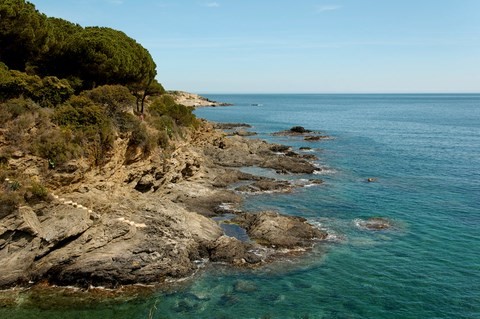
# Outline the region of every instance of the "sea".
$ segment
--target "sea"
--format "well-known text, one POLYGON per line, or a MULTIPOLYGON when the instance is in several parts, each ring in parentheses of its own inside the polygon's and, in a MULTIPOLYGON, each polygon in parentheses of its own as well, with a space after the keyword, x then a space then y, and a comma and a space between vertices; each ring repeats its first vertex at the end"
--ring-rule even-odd
POLYGON ((318 170, 312 175, 278 175, 273 171, 252 167, 243 170, 274 177, 303 180, 314 178, 323 180, 323 184, 299 188, 288 194, 265 193, 246 196, 242 209, 249 211, 274 210, 286 214, 305 217, 308 221, 329 233, 328 238, 301 256, 287 257, 259 269, 236 269, 220 264, 204 264, 192 278, 173 284, 170 288, 140 297, 110 300, 77 300, 67 292, 43 298, 25 293, 20 296, 26 300, 17 306, 0 309, 0 318, 218 318, 386 318, 391 319, 422 318, 480 318, 480 94, 328 94, 212 94, 206 96, 210 99, 234 104, 234 106, 196 109, 196 115, 211 121, 249 123, 258 135, 253 137, 291 146, 293 150, 316 155, 318 170), (276 136, 271 134, 293 126, 301 126, 331 137, 317 141, 306 141, 301 137, 276 136), (381 217, 391 222, 392 227, 384 230, 369 230, 362 226, 371 217, 381 217))

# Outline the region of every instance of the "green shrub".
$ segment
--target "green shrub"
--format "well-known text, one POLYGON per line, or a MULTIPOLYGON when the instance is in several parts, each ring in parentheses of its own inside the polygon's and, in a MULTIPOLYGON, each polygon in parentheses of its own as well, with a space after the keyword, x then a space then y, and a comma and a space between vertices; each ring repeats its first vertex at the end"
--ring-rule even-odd
POLYGON ((22 198, 17 192, 5 191, 2 190, 0 193, 0 219, 10 214, 11 213, 20 206, 22 202, 22 198))
POLYGON ((53 128, 52 129, 46 130, 40 133, 33 141, 31 147, 31 153, 49 160, 53 166, 67 162, 69 160, 80 157, 83 154, 81 145, 75 141, 75 137, 69 129, 53 128))
POLYGON ((4 133, 5 139, 10 142, 15 143, 15 147, 21 146, 24 140, 26 140, 28 135, 28 131, 35 126, 36 122, 34 114, 28 113, 24 113, 14 120, 8 123, 7 129, 4 133))
POLYGON ((163 116, 157 117, 152 117, 149 121, 152 126, 153 127, 160 132, 165 132, 169 138, 171 138, 176 130, 176 125, 174 121, 170 116, 164 115, 163 116))
POLYGON ((10 120, 15 119, 21 115, 29 112, 31 113, 37 111, 40 107, 34 102, 30 99, 26 99, 22 97, 16 98, 8 100, 0 105, 1 110, 5 112, 5 115, 2 115, 4 121, 3 123, 10 120))
POLYGON ((169 145, 170 138, 167 132, 165 131, 159 131, 157 137, 157 143, 160 147, 165 148, 169 145))
POLYGON ((74 92, 68 81, 64 79, 58 79, 57 77, 49 76, 42 78, 36 75, 30 75, 26 73, 14 70, 7 70, 4 68, 0 68, 0 101, 4 101, 22 96, 29 98, 38 103, 44 107, 54 106, 63 102, 69 98, 74 92))
POLYGON ((88 91, 81 92, 81 96, 87 97, 94 102, 106 108, 108 114, 112 114, 116 112, 121 112, 126 110, 132 107, 135 103, 135 97, 130 93, 129 89, 123 86, 119 85, 104 85, 88 91))
POLYGON ((96 165, 101 165, 105 163, 108 159, 108 153, 112 150, 115 138, 115 132, 112 125, 108 120, 96 126, 92 126, 85 128, 81 131, 77 132, 77 136, 79 140, 82 140, 81 144, 88 147, 87 151, 90 156, 94 159, 96 165))
POLYGON ((129 140, 129 146, 133 146, 138 147, 142 149, 143 154, 147 155, 151 153, 158 144, 158 138, 157 134, 150 132, 149 131, 145 123, 139 123, 134 129, 131 136, 129 140))
POLYGON ((169 111, 168 115, 170 116, 175 120, 176 124, 187 127, 192 127, 197 125, 196 121, 196 117, 193 113, 193 108, 188 107, 180 104, 174 104, 176 105, 169 109, 169 111))
POLYGON ((32 182, 27 189, 28 190, 24 193, 24 197, 26 201, 30 203, 35 202, 44 201, 48 199, 48 191, 46 187, 40 183, 36 182, 32 182))
POLYGON ((30 203, 34 202, 36 203, 42 201, 48 200, 49 197, 47 188, 40 183, 32 180, 21 172, 3 167, 0 167, 0 219, 13 211, 26 201, 30 203))
POLYGON ((48 107, 55 106, 65 101, 73 95, 74 91, 70 84, 68 80, 64 79, 59 79, 53 76, 47 76, 42 79, 42 86, 35 92, 36 98, 33 99, 40 103, 44 107, 48 107))
POLYGON ((76 98, 63 105, 55 109, 52 119, 54 123, 62 126, 79 128, 91 126, 97 126, 109 121, 106 115, 103 111, 102 108, 85 98, 74 97, 76 98))
POLYGON ((130 113, 126 112, 118 112, 113 115, 113 120, 116 126, 119 130, 121 133, 125 133, 133 131, 141 123, 140 119, 136 116, 130 113))
POLYGON ((149 111, 152 116, 162 117, 160 116, 168 116, 172 118, 177 125, 188 127, 196 126, 198 124, 195 116, 193 113, 193 108, 180 104, 176 104, 172 96, 168 95, 163 95, 155 100, 150 106, 149 111))
POLYGON ((76 148, 81 146, 84 150, 83 155, 87 155, 94 160, 97 165, 105 163, 108 158, 108 154, 113 146, 115 135, 115 131, 111 117, 108 116, 103 107, 96 104, 87 96, 72 96, 66 103, 55 109, 52 118, 53 122, 67 129, 71 130, 72 137, 69 144, 75 144, 76 148))

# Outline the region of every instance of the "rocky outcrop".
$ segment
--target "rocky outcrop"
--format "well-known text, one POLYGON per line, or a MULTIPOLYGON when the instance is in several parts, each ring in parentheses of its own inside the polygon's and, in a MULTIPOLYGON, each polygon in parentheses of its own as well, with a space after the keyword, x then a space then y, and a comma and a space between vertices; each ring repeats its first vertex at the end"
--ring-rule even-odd
MULTIPOLYGON (((42 180, 50 191, 45 201, 28 203, 20 207, 13 202, 0 208, 0 287, 4 288, 43 280, 60 285, 74 285, 79 286, 98 285, 110 287, 136 283, 160 283, 169 278, 181 278, 192 274, 196 269, 199 260, 207 259, 238 265, 257 265, 268 260, 267 255, 258 254, 258 250, 280 248, 309 247, 315 240, 324 238, 324 234, 301 218, 285 216, 270 212, 255 214, 240 214, 234 221, 245 229, 254 242, 243 242, 225 235, 221 227, 209 217, 223 212, 218 209, 226 203, 237 206, 243 197, 225 187, 239 181, 247 181, 253 189, 261 191, 291 189, 292 183, 271 180, 241 172, 235 168, 246 166, 256 166, 278 170, 284 173, 311 173, 317 169, 309 160, 291 151, 289 147, 272 145, 260 140, 248 139, 237 136, 227 137, 206 122, 202 127, 188 134, 168 149, 152 153, 148 158, 133 156, 127 161, 128 143, 119 137, 108 162, 100 167, 89 166, 86 160, 72 161, 62 166, 48 169, 46 160, 26 154, 20 154, 5 161, 4 165, 11 169, 24 172, 26 178, 42 180)), ((5 188, 6 177, 2 177, 0 187, 5 188)))
POLYGON ((176 103, 182 104, 186 106, 195 107, 204 107, 211 106, 209 107, 224 106, 230 106, 233 104, 222 102, 212 101, 205 97, 192 93, 180 91, 170 91, 169 94, 175 99, 176 103))
POLYGON ((248 124, 244 123, 215 123, 213 124, 215 129, 226 130, 236 129, 241 128, 251 128, 252 126, 248 124))
POLYGON ((257 242, 270 247, 281 248, 302 248, 309 247, 317 240, 325 239, 328 234, 307 223, 306 219, 299 217, 287 216, 274 212, 267 211, 255 214, 253 213, 242 213, 231 221, 234 222, 245 228, 249 236, 257 242))
POLYGON ((45 279, 53 283, 86 286, 92 284, 112 287, 122 284, 145 283, 157 283, 169 277, 177 278, 187 276, 195 270, 195 260, 208 256, 208 246, 223 234, 221 228, 212 220, 197 214, 189 212, 174 204, 152 204, 153 198, 124 199, 114 196, 108 199, 104 197, 103 193, 97 190, 83 194, 78 194, 70 200, 62 203, 57 200, 34 208, 21 207, 15 213, 2 220, 0 234, 0 267, 4 270, 0 274, 0 286, 5 287, 45 279), (78 203, 87 204, 92 201, 94 211, 78 203), (74 201, 76 207, 69 204, 74 201))
POLYGON ((287 181, 277 180, 265 179, 249 184, 240 186, 236 188, 237 191, 254 193, 259 192, 290 192, 293 186, 287 181))
POLYGON ((232 237, 222 236, 216 240, 213 244, 211 248, 210 256, 212 261, 217 262, 224 262, 236 264, 246 263, 245 259, 247 252, 246 245, 237 239, 232 237))
POLYGON ((295 126, 290 129, 274 133, 273 132, 274 135, 287 136, 296 136, 308 134, 314 132, 311 130, 303 128, 305 127, 299 126, 295 126))
POLYGON ((220 138, 215 141, 213 145, 207 146, 204 153, 212 160, 214 164, 221 166, 228 167, 259 166, 257 167, 268 168, 289 173, 295 173, 312 174, 317 168, 314 164, 301 156, 296 157, 288 156, 278 152, 278 148, 272 148, 273 146, 261 140, 246 139, 236 136, 228 138, 220 138))
POLYGON ((329 139, 330 137, 325 135, 321 135, 320 132, 307 129, 301 126, 295 126, 291 128, 291 129, 273 133, 273 135, 280 136, 289 136, 298 137, 298 136, 302 137, 306 141, 317 141, 325 139, 329 139))

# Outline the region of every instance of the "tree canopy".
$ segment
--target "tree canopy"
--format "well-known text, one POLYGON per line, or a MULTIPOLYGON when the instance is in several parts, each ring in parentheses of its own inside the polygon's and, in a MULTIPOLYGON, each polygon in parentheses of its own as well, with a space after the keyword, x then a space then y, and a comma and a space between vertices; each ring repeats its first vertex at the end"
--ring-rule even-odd
POLYGON ((45 15, 40 13, 36 10, 34 5, 23 0, 0 0, 0 59, 10 68, 23 71, 30 64, 34 64, 37 59, 48 50, 48 45, 51 38, 49 33, 50 29, 45 15))
POLYGON ((41 76, 55 76, 68 79, 72 82, 74 87, 78 86, 82 89, 87 89, 106 84, 120 84, 130 87, 133 93, 140 91, 145 92, 155 83, 156 66, 149 52, 142 46, 123 32, 104 27, 82 27, 65 20, 56 18, 50 18, 38 12, 34 5, 24 0, 0 0, 0 61, 4 62, 10 69, 18 70, 41 76))

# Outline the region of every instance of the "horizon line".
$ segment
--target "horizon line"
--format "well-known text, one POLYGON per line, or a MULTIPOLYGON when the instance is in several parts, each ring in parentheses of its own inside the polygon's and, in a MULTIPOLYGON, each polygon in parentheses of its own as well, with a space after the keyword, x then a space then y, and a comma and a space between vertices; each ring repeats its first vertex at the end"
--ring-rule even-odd
MULTIPOLYGON (((291 95, 296 94, 315 95, 415 95, 431 95, 435 94, 442 95, 458 95, 462 94, 469 95, 473 95, 480 94, 480 90, 479 92, 212 92, 190 91, 184 91, 202 95, 203 94, 214 94, 218 95, 221 94, 232 95, 239 94, 237 95, 247 94, 270 95, 291 95)), ((178 90, 167 90, 170 91, 180 91, 178 90)))

